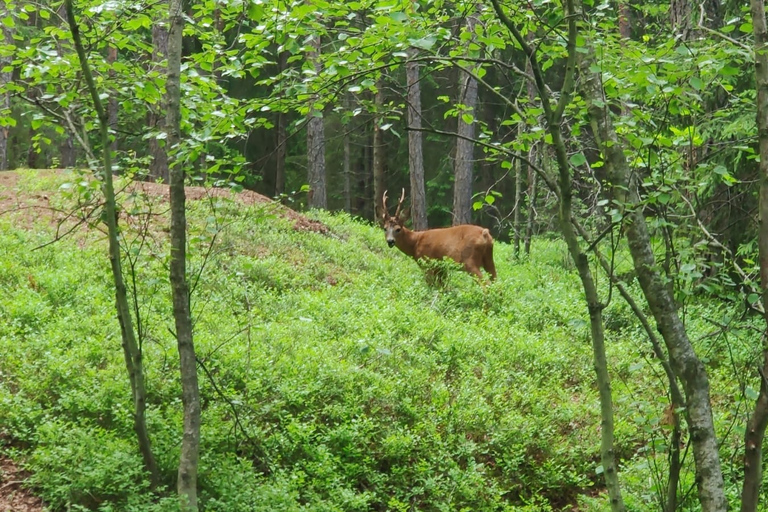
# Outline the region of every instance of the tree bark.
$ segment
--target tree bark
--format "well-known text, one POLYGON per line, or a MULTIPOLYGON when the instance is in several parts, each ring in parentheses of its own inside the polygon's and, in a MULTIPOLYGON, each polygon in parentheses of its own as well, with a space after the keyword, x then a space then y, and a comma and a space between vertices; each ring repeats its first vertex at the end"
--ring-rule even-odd
MULTIPOLYGON (((307 125, 307 154, 308 182, 309 187, 308 196, 308 207, 313 208, 327 208, 325 150, 325 142, 323 118, 322 112, 314 104, 310 110, 307 125)), ((312 48, 307 57, 314 67, 316 74, 320 73, 322 69, 319 57, 321 49, 320 36, 316 35, 311 38, 310 44, 312 48)))
POLYGON ((557 183, 551 183, 552 188, 558 191, 560 226, 570 254, 576 266, 585 294, 589 313, 593 354, 597 385, 600 398, 601 422, 601 461, 612 512, 625 512, 625 507, 621 493, 615 459, 614 442, 614 429, 611 388, 605 352, 602 311, 604 306, 600 301, 587 256, 582 251, 572 218, 572 182, 571 171, 561 125, 563 114, 572 97, 576 64, 576 41, 578 33, 576 12, 573 0, 566 0, 564 7, 568 26, 568 56, 559 99, 556 103, 552 103, 536 54, 536 47, 529 44, 516 26, 500 7, 499 0, 492 0, 493 7, 502 23, 511 31, 516 41, 522 48, 530 62, 544 114, 548 131, 552 138, 552 144, 555 151, 558 173, 557 183))
POLYGON ((756 512, 760 499, 760 494, 763 481, 763 454, 762 447, 768 422, 768 341, 768 31, 764 4, 762 0, 750 0, 755 49, 755 69, 757 96, 757 119, 760 159, 759 166, 760 176, 758 245, 763 307, 766 325, 761 341, 763 361, 759 369, 760 389, 755 405, 746 427, 745 438, 744 478, 742 492, 741 512, 756 512))
MULTIPOLYGON (((0 110, 10 115, 11 103, 11 98, 10 91, 6 90, 7 86, 13 81, 13 70, 3 71, 4 68, 10 67, 13 59, 9 56, 0 58, 0 87, 3 91, 0 100, 0 110)), ((0 126, 0 172, 9 168, 8 156, 9 126, 0 126)), ((0 23, 2 30, 2 36, 3 42, 7 45, 15 45, 13 38, 14 29, 6 26, 4 23, 0 23)), ((13 16, 12 12, 8 9, 8 5, 4 2, 0 10, 0 17, 4 18, 8 16, 13 16)), ((12 18, 15 23, 15 16, 12 18)))
MULTIPOLYGON (((276 140, 275 185, 274 196, 277 197, 285 193, 285 186, 286 178, 285 174, 287 149, 287 113, 278 111, 276 125, 276 140)), ((288 52, 281 52, 278 57, 278 71, 283 72, 286 68, 287 64, 288 52)))
POLYGON ((629 40, 631 37, 631 33, 630 14, 631 10, 629 2, 626 0, 620 0, 617 5, 618 11, 618 20, 619 32, 623 40, 629 40))
MULTIPOLYGON (((529 257, 530 251, 535 222, 536 210, 536 202, 538 191, 538 178, 536 173, 530 166, 528 169, 528 183, 527 196, 528 200, 526 220, 526 226, 524 238, 524 254, 529 257)), ((537 152, 542 150, 532 147, 529 153, 529 161, 535 161, 537 152)))
MULTIPOLYGON (((198 508, 197 479, 200 437, 201 409, 190 307, 190 295, 186 272, 186 247, 185 174, 181 156, 171 161, 170 176, 171 242, 170 265, 170 279, 172 290, 173 310, 180 363, 180 376, 182 389, 183 417, 183 432, 177 486, 182 511, 196 512, 198 508)), ((181 140, 180 75, 182 48, 182 34, 184 23, 182 11, 182 0, 169 0, 169 24, 166 90, 167 94, 166 139, 169 147, 177 147, 181 140)))
MULTIPOLYGON (((352 167, 351 160, 352 156, 351 151, 351 134, 354 124, 354 119, 350 118, 348 124, 344 126, 343 145, 343 189, 344 211, 351 214, 352 212, 352 167)), ((351 108, 351 101, 350 94, 344 94, 344 107, 348 112, 351 108)))
POLYGON ((673 369, 682 381, 686 396, 686 412, 696 466, 696 480, 702 512, 723 511, 727 509, 717 443, 711 409, 708 378, 705 367, 694 351, 677 311, 677 307, 664 278, 658 271, 637 187, 637 176, 630 169, 612 122, 608 108, 608 101, 603 94, 601 77, 590 69, 595 64, 594 49, 588 45, 588 53, 580 55, 580 66, 584 98, 587 104, 594 135, 605 158, 609 175, 609 183, 603 184, 607 189, 610 183, 616 200, 624 205, 626 216, 626 234, 630 251, 641 287, 667 347, 673 369))
MULTIPOLYGON (((454 169, 453 225, 470 224, 472 219, 472 195, 474 152, 473 138, 475 125, 474 118, 478 95, 478 87, 477 80, 468 73, 460 72, 460 95, 458 103, 464 106, 460 111, 457 130, 456 153, 454 169), (465 115, 472 118, 469 123, 464 119, 465 115)), ((471 41, 475 40, 474 34, 478 19, 478 15, 476 11, 467 16, 467 31, 472 34, 471 41)))
POLYGON ((386 185, 386 152, 384 146, 383 138, 384 134, 381 128, 381 113, 383 109, 384 98, 383 93, 383 83, 379 81, 374 99, 374 108, 376 109, 373 120, 373 136, 372 140, 373 164, 373 193, 374 215, 378 215, 382 208, 382 198, 386 185))
MULTIPOLYGON (((407 119, 409 129, 408 136, 411 200, 411 217, 414 231, 428 230, 428 225, 425 186, 425 179, 422 134, 421 130, 422 124, 421 92, 420 85, 420 72, 418 63, 410 60, 406 64, 407 98, 408 102, 407 119)), ((417 57, 418 51, 412 47, 408 52, 410 58, 417 57)))
MULTIPOLYGON (((67 126, 65 131, 66 137, 59 145, 59 158, 61 167, 66 168, 73 168, 76 164, 76 149, 73 130, 75 128, 67 126)), ((58 13, 63 23, 67 23, 68 18, 65 5, 63 3, 58 10, 58 13)), ((56 44, 58 56, 63 59, 65 56, 65 52, 61 40, 57 40, 56 44)))
MULTIPOLYGON (((522 183, 523 163, 519 158, 514 162, 515 174, 515 186, 513 227, 513 238, 514 258, 519 260, 522 234, 522 183)), ((518 138, 523 132, 522 124, 518 124, 518 138)))
MULTIPOLYGON (((159 73, 166 73, 165 63, 168 53, 168 31, 167 20, 161 19, 154 22, 152 26, 152 67, 159 73)), ((151 137, 148 142, 150 156, 149 175, 150 180, 161 180, 167 183, 169 179, 168 159, 165 145, 168 141, 163 141, 156 137, 151 137)), ((165 123, 166 107, 165 100, 161 99, 159 103, 151 107, 147 116, 148 128, 153 131, 159 133, 164 131, 165 123)), ((168 0, 159 0, 160 7, 168 5, 168 0)), ((161 8, 158 12, 163 12, 161 8)))
POLYGON ((137 341, 125 283, 123 278, 117 219, 117 211, 111 167, 111 157, 109 149, 108 116, 99 96, 83 47, 78 27, 73 12, 72 0, 66 0, 65 5, 68 22, 83 73, 98 117, 103 150, 103 174, 102 190, 105 200, 105 220, 107 225, 109 246, 109 254, 115 289, 116 310, 121 332, 121 338, 125 361, 131 385, 134 405, 134 429, 136 433, 145 468, 150 476, 152 487, 159 485, 160 473, 152 451, 145 418, 146 404, 146 395, 141 348, 137 341))
MULTIPOLYGON (((117 135, 118 119, 118 104, 116 95, 113 91, 108 100, 107 106, 108 118, 108 125, 112 134, 110 138, 111 140, 109 147, 110 151, 116 154, 118 147, 117 135)), ((111 67, 117 61, 118 49, 114 46, 110 46, 108 49, 107 61, 110 66, 109 75, 110 79, 114 81, 115 73, 111 67)))

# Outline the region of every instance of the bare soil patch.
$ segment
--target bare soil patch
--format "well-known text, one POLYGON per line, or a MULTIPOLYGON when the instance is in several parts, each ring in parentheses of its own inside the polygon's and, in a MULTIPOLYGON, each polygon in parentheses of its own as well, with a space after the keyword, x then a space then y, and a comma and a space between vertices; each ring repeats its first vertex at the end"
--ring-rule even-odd
POLYGON ((0 456, 0 512, 43 512, 45 508, 42 500, 34 495, 27 489, 22 486, 28 477, 28 474, 17 466, 9 459, 0 456))
MULTIPOLYGON (((59 223, 65 221, 70 213, 57 210, 50 206, 50 194, 55 192, 28 192, 19 189, 20 174, 13 171, 2 171, 0 175, 0 215, 13 214, 15 221, 26 227, 30 227, 37 223, 59 223)), ((330 232, 328 227, 320 222, 309 218, 287 207, 280 205, 268 197, 249 190, 235 192, 226 188, 211 188, 189 185, 186 189, 187 200, 192 201, 207 200, 211 198, 227 198, 244 205, 265 204, 274 204, 278 213, 294 222, 293 228, 300 231, 308 231, 326 234, 330 232)), ((165 184, 146 182, 135 182, 129 186, 129 191, 140 192, 152 197, 157 197, 169 201, 169 186, 165 184)), ((44 178, 64 174, 64 169, 34 171, 44 178)))

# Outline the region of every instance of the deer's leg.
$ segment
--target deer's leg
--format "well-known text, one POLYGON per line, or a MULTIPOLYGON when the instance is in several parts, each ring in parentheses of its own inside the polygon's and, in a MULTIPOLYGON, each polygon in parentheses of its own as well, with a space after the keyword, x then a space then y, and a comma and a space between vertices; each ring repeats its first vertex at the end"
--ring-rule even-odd
POLYGON ((486 271, 490 274, 491 280, 495 280, 497 278, 497 274, 494 261, 491 253, 485 257, 483 266, 486 271))

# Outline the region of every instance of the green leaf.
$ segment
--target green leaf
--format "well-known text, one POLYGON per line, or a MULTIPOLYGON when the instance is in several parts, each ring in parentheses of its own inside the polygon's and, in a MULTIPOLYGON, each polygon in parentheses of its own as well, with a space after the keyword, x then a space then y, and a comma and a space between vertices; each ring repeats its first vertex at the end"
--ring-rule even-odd
POLYGON ((700 91, 704 89, 704 83, 700 78, 696 77, 692 77, 689 82, 692 87, 698 91, 700 91))
POLYGON ((466 124, 471 124, 474 122, 474 118, 471 114, 465 113, 461 116, 463 122, 466 124))
POLYGON ((477 201, 473 203, 473 210, 478 211, 476 210, 480 210, 483 206, 483 204, 481 201, 477 201))
POLYGON ((434 45, 437 39, 435 35, 430 35, 424 37, 420 39, 412 40, 409 41, 412 46, 425 50, 431 49, 434 45))
POLYGON ((577 167, 583 165, 586 161, 586 160, 585 156, 581 153, 576 153, 569 158, 569 162, 575 167, 577 167))

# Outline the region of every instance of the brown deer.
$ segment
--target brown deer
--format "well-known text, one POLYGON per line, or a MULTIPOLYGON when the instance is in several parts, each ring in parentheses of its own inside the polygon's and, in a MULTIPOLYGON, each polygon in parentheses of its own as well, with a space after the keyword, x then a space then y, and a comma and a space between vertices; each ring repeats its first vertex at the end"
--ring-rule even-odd
POLYGON ((381 220, 389 247, 395 246, 405 254, 412 257, 418 262, 423 259, 441 260, 447 257, 462 265, 465 271, 482 279, 481 267, 485 269, 493 281, 497 276, 493 256, 493 240, 488 229, 473 225, 463 225, 446 228, 431 229, 424 231, 411 231, 403 225, 409 216, 407 210, 401 215, 401 209, 405 194, 404 188, 394 216, 390 216, 386 203, 388 192, 384 192, 382 201, 381 220))

